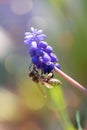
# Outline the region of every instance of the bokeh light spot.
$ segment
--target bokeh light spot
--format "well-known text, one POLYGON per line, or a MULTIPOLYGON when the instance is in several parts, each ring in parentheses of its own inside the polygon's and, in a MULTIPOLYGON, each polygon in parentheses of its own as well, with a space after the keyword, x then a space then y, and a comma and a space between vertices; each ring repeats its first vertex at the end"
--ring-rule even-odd
POLYGON ((27 24, 29 27, 30 25, 30 27, 35 25, 36 26, 39 28, 45 29, 47 24, 44 18, 43 18, 39 16, 34 16, 36 17, 32 17, 31 20, 30 18, 27 24))
POLYGON ((7 31, 5 31, 1 26, 0 29, 0 60, 4 58, 5 58, 5 57, 8 53, 9 52, 13 49, 13 46, 12 41, 10 37, 10 36, 7 31))
POLYGON ((32 7, 33 7, 33 3, 32 0, 22 0, 24 1, 18 0, 13 0, 11 4, 11 8, 14 13, 18 15, 23 15, 31 11, 32 7))
POLYGON ((59 38, 60 44, 59 44, 61 49, 62 48, 65 49, 63 50, 67 52, 68 51, 72 48, 74 38, 73 40, 73 36, 71 32, 67 31, 62 33, 61 33, 59 38))
POLYGON ((40 91, 38 87, 36 86, 38 85, 34 85, 36 84, 32 82, 28 79, 25 80, 21 83, 19 84, 18 89, 19 87, 19 92, 25 103, 29 109, 34 110, 39 110, 40 109, 45 105, 46 99, 40 91))
POLYGON ((39 125, 37 121, 30 121, 29 119, 29 121, 22 123, 22 125, 18 127, 19 128, 15 130, 42 130, 41 126, 39 125))
POLYGON ((13 120, 16 116, 18 112, 17 111, 17 96, 12 93, 9 91, 5 89, 0 88, 0 121, 9 121, 13 120))

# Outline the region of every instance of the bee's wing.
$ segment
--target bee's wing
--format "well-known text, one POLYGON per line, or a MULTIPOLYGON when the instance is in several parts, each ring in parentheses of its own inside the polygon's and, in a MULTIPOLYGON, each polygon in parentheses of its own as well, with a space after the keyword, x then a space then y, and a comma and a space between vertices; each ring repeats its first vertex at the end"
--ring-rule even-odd
POLYGON ((48 88, 52 88, 54 87, 50 84, 45 82, 43 84, 48 88))

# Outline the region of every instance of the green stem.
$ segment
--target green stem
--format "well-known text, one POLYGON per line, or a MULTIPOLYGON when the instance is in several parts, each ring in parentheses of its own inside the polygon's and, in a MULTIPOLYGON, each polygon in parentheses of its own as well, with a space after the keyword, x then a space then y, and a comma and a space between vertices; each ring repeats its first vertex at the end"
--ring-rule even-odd
POLYGON ((58 111, 57 110, 57 114, 60 120, 60 122, 64 130, 75 130, 75 129, 69 119, 66 109, 66 107, 63 95, 62 91, 61 86, 55 86, 51 89, 49 89, 51 97, 53 101, 56 106, 58 111))

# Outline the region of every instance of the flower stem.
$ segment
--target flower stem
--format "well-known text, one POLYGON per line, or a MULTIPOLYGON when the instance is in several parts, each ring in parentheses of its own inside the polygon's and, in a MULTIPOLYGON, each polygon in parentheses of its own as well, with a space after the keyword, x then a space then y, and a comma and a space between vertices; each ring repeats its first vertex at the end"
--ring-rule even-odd
POLYGON ((56 69, 54 69, 57 74, 58 74, 69 83, 84 93, 87 94, 87 89, 79 83, 66 74, 62 71, 56 67, 54 68, 56 69))
POLYGON ((63 129, 64 130, 75 130, 75 129, 69 118, 66 108, 66 105, 62 90, 62 87, 60 85, 56 85, 51 89, 49 89, 51 97, 52 100, 54 105, 52 106, 57 108, 55 109, 54 109, 56 113, 56 115, 58 118, 60 122, 63 129))

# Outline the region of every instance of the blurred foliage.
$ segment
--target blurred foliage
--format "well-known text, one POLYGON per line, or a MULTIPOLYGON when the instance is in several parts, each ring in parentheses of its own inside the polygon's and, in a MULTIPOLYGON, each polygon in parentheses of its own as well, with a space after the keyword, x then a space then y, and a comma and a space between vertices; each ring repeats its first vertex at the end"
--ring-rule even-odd
POLYGON ((79 111, 77 111, 76 116, 77 123, 78 127, 78 130, 82 130, 82 128, 80 122, 80 115, 79 111))
POLYGON ((64 130, 75 130, 69 119, 68 114, 66 110, 66 106, 63 95, 61 87, 63 86, 58 85, 60 86, 56 85, 55 84, 54 88, 53 88, 50 90, 51 96, 52 99, 54 104, 55 104, 56 112, 58 115, 56 116, 58 116, 60 121, 62 125, 64 130))

